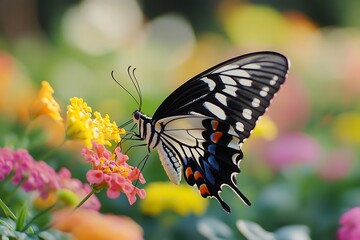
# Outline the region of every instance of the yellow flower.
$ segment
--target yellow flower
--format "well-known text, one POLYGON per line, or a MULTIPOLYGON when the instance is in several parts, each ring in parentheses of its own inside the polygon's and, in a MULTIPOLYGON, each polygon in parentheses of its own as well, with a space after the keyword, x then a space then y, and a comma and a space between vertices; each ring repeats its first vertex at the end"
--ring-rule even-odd
POLYGON ((92 145, 90 141, 95 140, 97 143, 112 146, 110 141, 121 142, 120 134, 124 134, 126 130, 118 128, 115 122, 110 122, 110 117, 106 114, 104 118, 97 112, 93 113, 95 118, 92 118, 91 109, 81 98, 74 97, 70 99, 70 104, 67 108, 67 127, 66 134, 68 138, 73 139, 79 139, 84 141, 85 145, 90 149, 92 145))
POLYGON ((266 116, 262 116, 258 122, 252 133, 252 136, 256 136, 264 138, 265 140, 269 140, 270 141, 275 139, 278 133, 277 128, 274 122, 270 118, 266 116))
POLYGON ((69 100, 71 104, 67 106, 67 123, 66 136, 70 139, 78 139, 83 140, 87 148, 92 146, 91 142, 93 138, 91 124, 91 108, 87 106, 86 102, 81 98, 74 97, 69 100))
POLYGON ((348 113, 344 113, 338 116, 334 119, 333 128, 333 133, 337 139, 339 139, 347 143, 358 144, 360 144, 360 113, 350 112, 348 113))
POLYGON ((98 143, 107 145, 111 146, 111 144, 109 140, 112 140, 116 142, 120 142, 121 138, 120 139, 120 134, 124 134, 126 130, 122 129, 119 129, 116 124, 115 122, 110 123, 110 119, 108 114, 105 115, 105 118, 102 118, 101 114, 98 112, 94 112, 95 119, 92 120, 94 138, 98 143))
POLYGON ((179 214, 184 216, 188 214, 193 213, 199 215, 203 214, 206 210, 208 205, 208 201, 200 196, 199 193, 190 187, 185 185, 176 185, 172 183, 168 182, 154 182, 147 185, 146 189, 147 197, 140 203, 142 212, 151 216, 156 216, 163 212, 168 210, 176 212, 179 214))
POLYGON ((32 103, 30 110, 33 117, 35 118, 41 115, 47 115, 57 121, 62 122, 62 118, 60 114, 60 107, 59 105, 53 97, 52 95, 54 92, 53 88, 50 85, 47 81, 42 81, 42 86, 37 96, 33 102, 32 103))

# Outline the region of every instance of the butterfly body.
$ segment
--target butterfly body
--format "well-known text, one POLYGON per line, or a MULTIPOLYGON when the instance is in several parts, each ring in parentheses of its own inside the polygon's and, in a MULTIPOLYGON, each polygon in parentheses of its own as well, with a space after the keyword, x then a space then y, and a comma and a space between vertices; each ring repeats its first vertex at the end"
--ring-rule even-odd
POLYGON ((144 139, 148 146, 148 150, 156 148, 163 166, 170 180, 175 183, 179 183, 183 174, 188 184, 192 186, 196 184, 202 197, 215 197, 226 211, 230 213, 230 208, 219 195, 223 186, 227 185, 243 200, 245 204, 250 205, 250 201, 245 197, 237 187, 236 176, 240 171, 239 164, 243 156, 241 149, 242 144, 249 136, 259 117, 263 115, 269 105, 271 100, 284 81, 289 67, 288 59, 276 52, 258 52, 236 57, 220 64, 198 75, 186 82, 172 93, 159 107, 152 118, 145 115, 138 111, 133 112, 133 120, 138 126, 140 138, 144 139))
POLYGON ((154 124, 151 118, 143 114, 139 111, 135 111, 133 115, 133 120, 137 123, 139 130, 139 134, 138 132, 139 137, 146 141, 148 148, 149 153, 152 149, 156 148, 159 154, 159 157, 167 175, 172 182, 179 185, 181 179, 182 167, 180 160, 171 150, 162 144, 160 144, 160 135, 163 130, 163 128, 160 123, 154 124))

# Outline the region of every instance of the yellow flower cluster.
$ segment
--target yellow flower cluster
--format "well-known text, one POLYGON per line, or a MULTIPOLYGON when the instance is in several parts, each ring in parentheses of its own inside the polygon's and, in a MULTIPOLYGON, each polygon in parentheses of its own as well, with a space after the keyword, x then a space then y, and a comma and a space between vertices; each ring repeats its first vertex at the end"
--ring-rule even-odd
POLYGON ((62 122, 62 118, 60 114, 60 107, 59 105, 53 97, 52 95, 54 92, 53 88, 50 85, 47 81, 42 81, 42 86, 37 96, 33 102, 31 108, 30 108, 32 116, 35 118, 41 115, 47 115, 57 121, 62 122))
POLYGON ((142 212, 151 216, 156 216, 163 212, 168 211, 173 211, 179 214, 184 216, 193 213, 199 215, 203 214, 206 210, 208 205, 208 201, 200 196, 197 191, 188 186, 184 185, 176 185, 172 183, 168 182, 154 182, 149 184, 148 184, 146 188, 147 196, 141 203, 141 208, 142 212))
MULTIPOLYGON (((92 141, 94 140, 99 144, 111 146, 111 140, 117 143, 121 141, 120 134, 125 134, 125 130, 118 128, 115 122, 110 122, 110 118, 107 114, 103 118, 99 112, 94 112, 94 116, 92 118, 92 109, 80 98, 75 97, 70 99, 70 104, 67 108, 66 135, 68 139, 76 139, 83 140, 85 145, 90 148, 92 147, 92 141)), ((60 114, 60 107, 57 101, 53 97, 54 90, 47 81, 43 81, 41 89, 35 99, 31 104, 30 111, 33 118, 44 115, 46 115, 58 122, 63 124, 63 119, 60 114)))
POLYGON ((115 122, 110 122, 110 117, 106 114, 104 119, 99 112, 94 112, 94 118, 92 118, 91 109, 82 98, 74 97, 70 99, 70 104, 67 108, 67 127, 66 134, 68 138, 73 139, 79 139, 83 140, 86 146, 90 148, 92 146, 91 141, 94 140, 98 143, 106 145, 111 146, 111 140, 112 140, 118 143, 121 140, 120 135, 125 133, 125 129, 119 129, 115 122))

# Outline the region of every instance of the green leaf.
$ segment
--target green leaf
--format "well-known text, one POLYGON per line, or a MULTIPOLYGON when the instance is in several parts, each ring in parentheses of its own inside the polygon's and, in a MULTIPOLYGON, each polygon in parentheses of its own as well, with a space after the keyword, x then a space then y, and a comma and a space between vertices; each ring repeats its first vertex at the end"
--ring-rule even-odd
POLYGON ((16 220, 16 216, 11 210, 1 199, 0 197, 0 206, 3 210, 5 214, 5 215, 13 219, 14 220, 16 220))
POLYGON ((16 228, 14 228, 18 231, 22 231, 23 228, 26 220, 28 208, 27 210, 27 204, 24 204, 22 208, 20 210, 18 217, 16 221, 16 228))

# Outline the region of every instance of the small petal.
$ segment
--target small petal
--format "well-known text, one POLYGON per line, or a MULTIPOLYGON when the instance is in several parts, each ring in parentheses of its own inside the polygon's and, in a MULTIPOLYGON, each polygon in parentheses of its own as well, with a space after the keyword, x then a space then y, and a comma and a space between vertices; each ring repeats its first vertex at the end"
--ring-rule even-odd
POLYGON ((106 194, 107 192, 107 196, 111 199, 115 199, 119 197, 120 195, 120 191, 118 189, 114 189, 108 188, 106 194))
POLYGON ((102 183, 104 179, 103 172, 99 170, 89 170, 86 175, 87 182, 88 180, 90 184, 98 184, 102 183))

